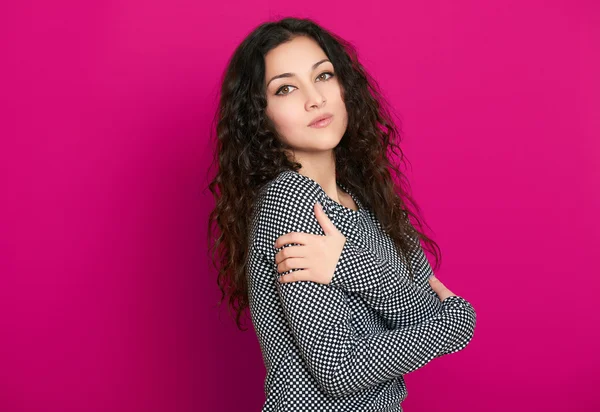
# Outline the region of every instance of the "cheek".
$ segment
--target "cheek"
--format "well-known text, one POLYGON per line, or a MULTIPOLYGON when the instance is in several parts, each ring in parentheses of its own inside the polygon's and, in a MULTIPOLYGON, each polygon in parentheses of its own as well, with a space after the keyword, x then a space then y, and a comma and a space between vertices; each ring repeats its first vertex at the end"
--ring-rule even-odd
POLYGON ((271 104, 271 106, 268 111, 269 116, 279 131, 283 134, 285 134, 285 131, 290 130, 297 129, 300 125, 298 119, 302 118, 301 114, 297 113, 293 106, 285 103, 286 102, 276 102, 271 104))
POLYGON ((341 98, 337 103, 335 108, 335 112, 339 114, 340 118, 341 119, 344 126, 344 128, 347 124, 348 119, 348 115, 346 107, 344 102, 341 98))
POLYGON ((345 95, 344 90, 340 85, 340 97, 343 102, 345 99, 345 95))

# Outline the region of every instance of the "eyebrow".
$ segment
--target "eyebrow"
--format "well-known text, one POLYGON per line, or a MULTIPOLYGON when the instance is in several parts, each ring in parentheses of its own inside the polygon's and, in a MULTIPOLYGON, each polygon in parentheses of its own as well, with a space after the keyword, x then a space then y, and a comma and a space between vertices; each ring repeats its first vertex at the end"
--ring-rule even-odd
MULTIPOLYGON (((281 78, 292 77, 296 75, 293 73, 284 73, 275 76, 270 79, 266 87, 268 87, 271 82, 276 79, 281 78)), ((312 66, 312 67, 313 72, 319 65, 325 62, 330 62, 330 60, 328 59, 324 59, 320 61, 319 61, 312 66)))

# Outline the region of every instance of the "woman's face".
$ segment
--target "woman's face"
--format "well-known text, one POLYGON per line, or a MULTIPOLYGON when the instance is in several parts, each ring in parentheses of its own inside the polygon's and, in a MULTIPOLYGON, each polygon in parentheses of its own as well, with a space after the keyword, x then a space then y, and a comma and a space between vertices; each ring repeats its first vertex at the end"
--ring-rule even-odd
POLYGON ((265 57, 265 75, 267 102, 266 114, 274 124, 280 136, 292 149, 295 155, 306 156, 317 152, 330 151, 337 146, 347 128, 347 111, 343 100, 342 89, 332 63, 327 58, 326 54, 312 38, 300 36, 271 50, 265 57), (325 128, 308 127, 310 123, 316 118, 327 114, 333 115, 331 121, 325 128), (286 77, 276 77, 284 73, 286 77))

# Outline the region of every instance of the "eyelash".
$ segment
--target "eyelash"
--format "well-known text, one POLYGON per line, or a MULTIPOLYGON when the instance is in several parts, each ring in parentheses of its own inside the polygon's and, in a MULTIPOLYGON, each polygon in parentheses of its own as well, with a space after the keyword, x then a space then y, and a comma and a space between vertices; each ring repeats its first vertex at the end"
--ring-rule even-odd
MULTIPOLYGON (((279 92, 286 87, 293 87, 295 86, 288 85, 284 85, 280 87, 275 94, 277 96, 284 96, 289 94, 292 92, 290 92, 284 94, 280 94, 279 92)), ((331 72, 323 72, 316 78, 318 78, 324 75, 324 74, 328 74, 331 76, 325 80, 325 81, 329 80, 335 76, 335 74, 331 72)))

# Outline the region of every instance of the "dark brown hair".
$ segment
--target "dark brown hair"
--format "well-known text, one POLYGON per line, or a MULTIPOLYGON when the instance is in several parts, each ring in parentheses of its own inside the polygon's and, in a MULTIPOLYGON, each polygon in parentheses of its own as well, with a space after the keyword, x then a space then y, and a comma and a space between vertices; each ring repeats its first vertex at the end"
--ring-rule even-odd
MULTIPOLYGON (((264 23, 253 30, 240 44, 231 57, 221 80, 220 98, 210 134, 216 132, 213 163, 218 162, 218 170, 208 186, 215 199, 215 208, 209 215, 208 244, 213 244, 211 260, 218 273, 217 284, 221 292, 221 303, 228 294, 230 309, 234 309, 237 327, 242 330, 241 317, 248 305, 248 296, 246 270, 250 221, 256 196, 261 188, 284 170, 299 170, 302 165, 288 159, 283 150, 289 148, 280 140, 273 124, 266 116, 265 55, 274 48, 299 36, 308 36, 318 43, 332 63, 341 86, 348 117, 348 126, 339 144, 334 150, 336 162, 336 179, 349 188, 376 216, 382 227, 390 236, 403 257, 415 247, 417 239, 423 239, 436 259, 435 271, 441 261, 441 252, 435 242, 416 229, 410 222, 410 217, 422 228, 418 215, 421 209, 409 196, 410 186, 405 176, 389 158, 395 154, 401 164, 406 160, 398 144, 401 139, 399 129, 391 119, 389 106, 382 95, 376 82, 360 64, 354 46, 308 19, 285 18, 278 21, 264 23), (216 223, 218 236, 212 238, 213 223, 216 223)), ((409 266, 412 281, 414 276, 409 266)))

